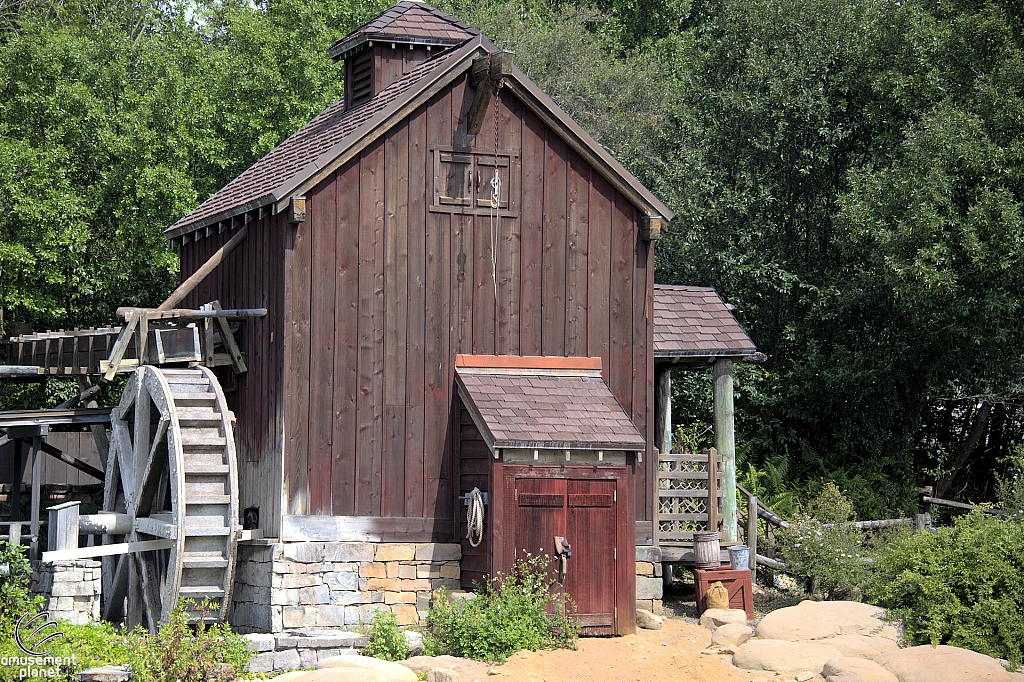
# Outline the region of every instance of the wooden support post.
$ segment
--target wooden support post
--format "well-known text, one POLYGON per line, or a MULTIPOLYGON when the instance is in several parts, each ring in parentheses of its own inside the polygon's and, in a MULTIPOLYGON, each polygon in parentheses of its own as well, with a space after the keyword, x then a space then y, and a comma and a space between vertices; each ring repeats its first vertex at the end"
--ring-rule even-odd
POLYGON ((47 551, 70 550, 78 549, 79 527, 79 501, 73 501, 48 508, 48 528, 47 551))
MULTIPOLYGON (((240 375, 248 371, 241 352, 236 343, 227 320, 222 317, 215 318, 215 320, 219 328, 222 338, 223 345, 232 359, 235 373, 240 375)), ((218 299, 210 304, 213 310, 218 311, 223 310, 218 299)))
POLYGON ((756 583, 756 562, 758 538, 758 517, 757 510, 758 506, 757 497, 752 494, 748 494, 747 499, 748 508, 747 517, 747 536, 746 543, 749 548, 750 565, 752 585, 756 583))
POLYGON ((716 449, 712 448, 708 455, 708 531, 719 531, 719 511, 717 502, 718 490, 718 454, 716 449))
MULTIPOLYGON (((29 556, 30 560, 39 560, 39 541, 41 494, 42 435, 35 435, 32 440, 31 452, 32 472, 30 507, 30 545, 29 556)), ((40 427, 40 432, 45 433, 45 427, 40 427)))
MULTIPOLYGON (((109 447, 109 439, 104 425, 100 424, 93 424, 89 426, 97 449, 100 463, 100 469, 105 472, 105 470, 109 447)), ((83 395, 95 388, 100 388, 97 386, 92 386, 90 378, 86 375, 77 375, 77 379, 80 390, 83 395)), ((94 408, 98 407, 98 402, 94 399, 95 391, 90 396, 86 406, 88 408, 94 408)), ((90 345, 93 339, 90 336, 90 345)))
POLYGON ((493 88, 490 82, 485 80, 478 85, 475 92, 473 101, 467 116, 467 133, 470 135, 475 135, 479 133, 484 122, 493 93, 493 88))
POLYGON ((21 486, 23 478, 24 461, 23 452, 23 441, 19 438, 14 438, 14 460, 12 474, 11 508, 10 521, 21 521, 20 508, 21 486))
POLYGON ((736 477, 733 391, 733 364, 731 359, 723 358, 715 361, 713 367, 714 397, 713 403, 715 447, 722 456, 723 482, 723 502, 722 507, 723 529, 723 542, 735 542, 737 538, 736 477))
POLYGON ((656 367, 655 386, 655 446, 663 453, 671 453, 672 438, 671 397, 671 370, 656 367))

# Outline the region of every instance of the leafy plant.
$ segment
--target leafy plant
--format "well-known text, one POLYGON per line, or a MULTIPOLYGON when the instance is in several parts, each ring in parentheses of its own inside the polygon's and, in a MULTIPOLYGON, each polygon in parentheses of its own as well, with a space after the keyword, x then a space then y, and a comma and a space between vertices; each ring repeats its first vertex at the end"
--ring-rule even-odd
POLYGON ((425 638, 427 655, 447 654, 489 661, 502 661, 516 651, 561 648, 574 648, 580 628, 572 615, 576 606, 568 595, 559 594, 553 589, 555 582, 548 570, 549 556, 543 555, 517 560, 508 575, 498 575, 481 584, 476 584, 476 598, 466 601, 450 602, 444 590, 440 590, 432 603, 427 619, 429 630, 425 638))
POLYGON ((24 549, 7 541, 0 541, 0 639, 7 639, 12 636, 15 623, 25 614, 34 614, 40 607, 41 599, 31 594, 28 589, 31 572, 31 568, 24 549))
POLYGON ((863 532, 846 522, 853 518, 852 505, 834 483, 827 483, 823 489, 808 505, 808 513, 797 513, 789 529, 780 529, 777 533, 777 543, 792 575, 802 580, 810 594, 821 594, 827 599, 839 599, 859 596, 860 586, 868 576, 863 560, 865 556, 863 532))
MULTIPOLYGON (((230 680, 246 671, 252 652, 245 638, 233 632, 227 624, 207 625, 201 621, 194 625, 190 623, 189 611, 197 610, 197 605, 189 600, 182 600, 170 614, 167 622, 161 624, 156 635, 136 631, 128 648, 127 663, 139 679, 149 682, 215 682, 221 680, 230 680)), ((208 611, 207 604, 198 605, 200 611, 208 611)))
POLYGON ((405 660, 408 653, 408 644, 403 634, 398 628, 397 616, 391 611, 378 609, 374 613, 368 645, 363 649, 363 654, 380 659, 391 661, 405 660))
POLYGON ((872 601, 889 609, 889 613, 903 622, 907 638, 918 644, 950 644, 1008 660, 1016 667, 1024 661, 1024 523, 977 512, 973 512, 956 519, 953 526, 941 528, 933 533, 917 533, 897 540, 882 552, 867 591, 872 601))

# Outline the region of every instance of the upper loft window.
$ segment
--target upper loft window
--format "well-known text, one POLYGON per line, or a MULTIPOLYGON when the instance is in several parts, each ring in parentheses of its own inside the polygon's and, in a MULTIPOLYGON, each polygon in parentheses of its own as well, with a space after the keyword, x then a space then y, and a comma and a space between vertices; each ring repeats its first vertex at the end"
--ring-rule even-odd
POLYGON ((373 96, 373 50, 365 50, 360 54, 346 62, 349 71, 346 75, 347 108, 351 108, 369 101, 373 96))
POLYGON ((511 151, 483 152, 449 148, 433 148, 432 152, 434 160, 434 173, 432 211, 477 214, 497 213, 504 216, 515 216, 517 211, 517 188, 513 186, 513 170, 518 160, 517 154, 511 151))

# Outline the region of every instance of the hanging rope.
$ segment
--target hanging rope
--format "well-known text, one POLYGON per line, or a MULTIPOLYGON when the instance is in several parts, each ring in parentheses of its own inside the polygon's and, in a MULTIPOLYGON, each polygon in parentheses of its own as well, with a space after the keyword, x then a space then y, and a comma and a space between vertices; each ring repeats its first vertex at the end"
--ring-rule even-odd
MULTIPOLYGON (((495 153, 494 160, 495 164, 494 175, 490 182, 491 188, 489 217, 490 216, 491 253, 492 275, 492 280, 494 284, 495 296, 497 298, 497 281, 496 277, 497 263, 497 244, 499 236, 499 219, 498 214, 500 206, 501 179, 499 174, 497 153, 499 142, 499 116, 498 93, 504 81, 499 81, 493 97, 494 105, 494 147, 495 153)), ((488 74, 490 65, 490 54, 488 54, 488 74)))
POLYGON ((485 515, 483 497, 479 488, 474 488, 468 495, 467 526, 467 538, 472 547, 480 546, 483 536, 484 517, 485 515))

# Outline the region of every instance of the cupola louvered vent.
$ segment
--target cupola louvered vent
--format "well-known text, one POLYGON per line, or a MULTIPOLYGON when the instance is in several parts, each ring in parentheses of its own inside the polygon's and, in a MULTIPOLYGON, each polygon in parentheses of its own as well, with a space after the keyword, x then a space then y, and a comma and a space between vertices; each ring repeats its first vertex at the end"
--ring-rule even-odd
POLYGON ((362 53, 347 61, 348 71, 346 75, 346 86, 347 104, 349 108, 355 107, 370 100, 374 94, 374 83, 373 74, 374 54, 373 50, 364 50, 362 53))

